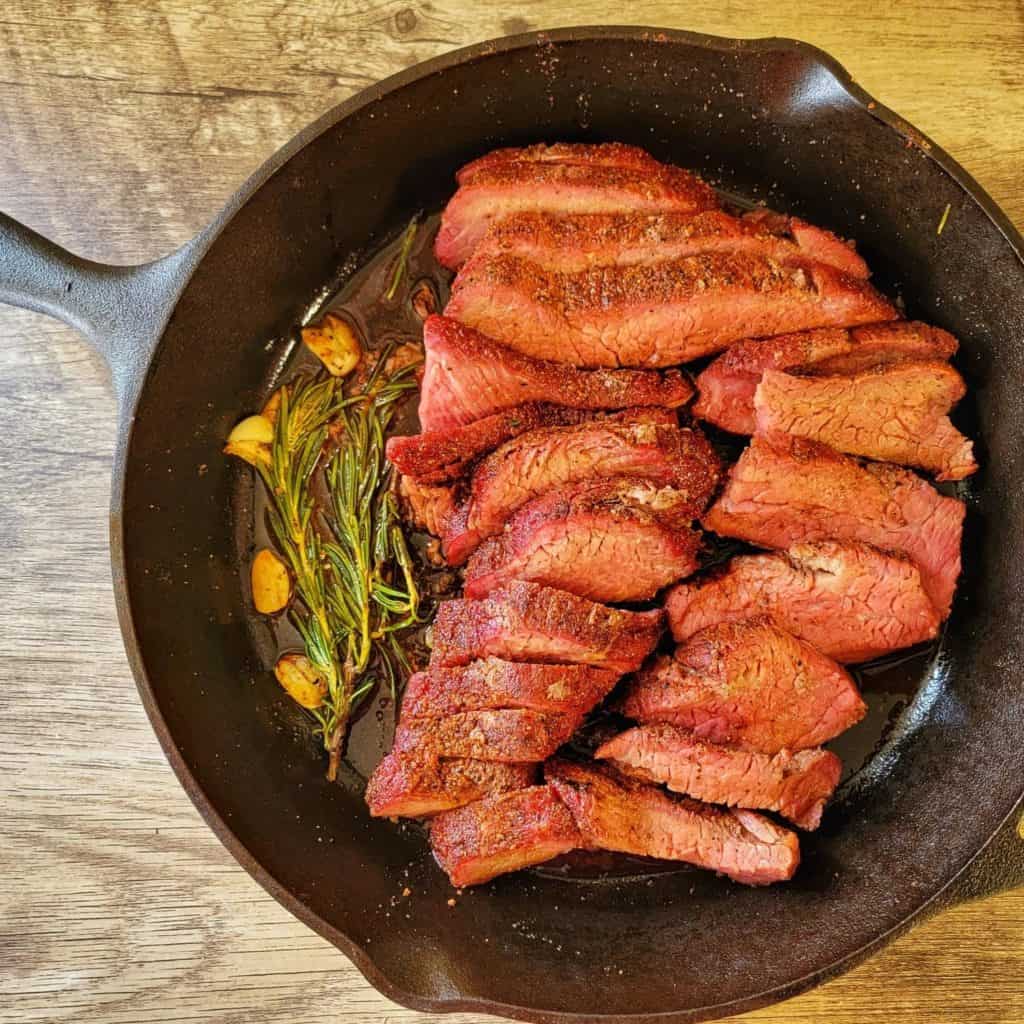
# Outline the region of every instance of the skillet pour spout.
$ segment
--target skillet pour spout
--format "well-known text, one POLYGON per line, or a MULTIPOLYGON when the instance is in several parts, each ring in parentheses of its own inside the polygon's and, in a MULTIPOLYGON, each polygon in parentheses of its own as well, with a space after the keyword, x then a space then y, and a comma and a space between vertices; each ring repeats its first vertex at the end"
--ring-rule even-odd
POLYGON ((408 69, 333 108, 266 163, 197 239, 162 260, 136 268, 106 267, 70 254, 7 217, 0 217, 0 300, 58 316, 82 331, 110 362, 123 413, 113 476, 111 550, 120 619, 139 692, 170 763, 199 810, 240 863, 292 912, 340 948, 383 993, 406 1005, 434 1011, 469 1010, 537 1021, 698 1021, 734 1014, 784 998, 848 968, 906 927, 923 909, 994 886, 1024 883, 1024 857, 1010 823, 971 875, 963 870, 1015 812, 1024 790, 1023 697, 1016 667, 1024 662, 1024 393, 1024 241, 977 183, 935 144, 866 95, 829 55, 791 40, 732 40, 650 28, 576 28, 493 40, 408 69), (329 786, 301 730, 293 729, 248 623, 251 610, 238 567, 252 541, 252 481, 219 452, 237 414, 258 408, 288 355, 287 336, 347 261, 361 262, 400 231, 418 209, 438 209, 451 192, 456 168, 492 148, 542 140, 618 140, 646 147, 659 159, 693 168, 730 195, 787 210, 856 240, 883 291, 904 296, 908 314, 950 329, 964 341, 957 363, 979 401, 965 412, 986 464, 969 504, 962 577, 950 623, 918 690, 868 764, 844 786, 820 830, 804 840, 804 862, 791 886, 752 890, 688 870, 634 877, 566 877, 550 870, 501 878, 448 907, 451 890, 430 858, 422 832, 367 817, 357 771, 329 786), (394 916, 389 901, 406 885, 415 893, 394 916), (934 227, 948 206, 950 224, 939 239, 934 227))

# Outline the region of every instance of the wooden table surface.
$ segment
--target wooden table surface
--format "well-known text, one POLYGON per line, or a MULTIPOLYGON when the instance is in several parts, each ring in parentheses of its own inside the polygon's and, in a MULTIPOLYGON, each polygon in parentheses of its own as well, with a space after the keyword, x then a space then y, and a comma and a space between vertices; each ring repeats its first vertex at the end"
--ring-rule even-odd
MULTIPOLYGON (((69 328, 29 313, 0 308, 0 435, 3 445, 0 537, 9 560, 0 584, 0 1021, 207 1021, 288 1022, 427 1021, 376 994, 339 952, 289 916, 244 873, 205 827, 166 764, 138 701, 122 651, 109 580, 106 515, 115 408, 105 368, 69 328)), ((744 0, 641 0, 626 7, 606 0, 545 0, 494 7, 457 0, 294 0, 124 0, 9 0, 0 13, 0 208, 74 249, 104 261, 137 262, 169 251, 199 230, 245 177, 313 117, 369 82, 458 45, 527 28, 629 21, 731 35, 799 36, 834 53, 866 88, 950 150, 1024 228, 1024 6, 1014 0, 779 3, 744 0)), ((796 1000, 743 1018, 763 1022, 1020 1024, 1024 1019, 1024 889, 959 906, 929 921, 850 974, 796 1000)))

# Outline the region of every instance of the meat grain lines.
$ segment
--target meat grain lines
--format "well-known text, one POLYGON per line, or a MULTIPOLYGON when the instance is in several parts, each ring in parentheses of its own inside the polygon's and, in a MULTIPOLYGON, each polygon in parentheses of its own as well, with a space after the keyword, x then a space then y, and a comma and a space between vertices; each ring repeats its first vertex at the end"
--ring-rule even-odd
POLYGON ((788 880, 799 864, 798 835, 761 811, 808 830, 816 828, 841 775, 841 761, 822 746, 862 719, 867 708, 845 667, 932 638, 950 609, 958 572, 963 505, 899 462, 950 480, 975 471, 971 446, 947 418, 964 385, 948 362, 957 341, 941 329, 901 320, 895 307, 869 284, 869 270, 852 246, 821 228, 769 210, 733 215, 697 177, 629 145, 554 145, 495 151, 462 168, 435 243, 438 260, 457 272, 445 313, 425 320, 419 435, 388 440, 408 518, 438 537, 447 563, 463 569, 464 597, 441 603, 433 628, 431 665, 409 681, 393 748, 371 780, 366 795, 373 815, 430 817, 433 852, 455 885, 469 885, 585 847, 686 861, 752 885, 788 880), (561 750, 594 707, 607 700, 637 725, 603 741, 590 760, 561 750), (701 574, 702 528, 761 548, 701 574), (726 473, 696 420, 754 439, 726 473), (720 352, 697 379, 697 396, 679 363, 720 352), (678 647, 654 656, 667 625, 678 647))

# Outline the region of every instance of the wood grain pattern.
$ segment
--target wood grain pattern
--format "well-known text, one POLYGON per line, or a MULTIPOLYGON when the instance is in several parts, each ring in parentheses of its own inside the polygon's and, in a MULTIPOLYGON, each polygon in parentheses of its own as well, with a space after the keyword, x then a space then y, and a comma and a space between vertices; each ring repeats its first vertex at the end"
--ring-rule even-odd
MULTIPOLYGON (((4 453, 0 532, 9 562, 0 577, 0 873, 0 1021, 179 1022, 411 1022, 430 1018, 396 1007, 373 991, 341 955, 282 910, 238 867, 205 827, 168 769, 138 702, 121 649, 110 586, 105 519, 115 408, 104 368, 69 329, 31 314, 0 308, 0 428, 4 453)), ((790 35, 817 43, 845 62, 865 87, 934 137, 986 186, 1018 225, 1024 226, 1024 8, 1015 0, 779 3, 744 0, 639 0, 626 9, 603 0, 543 0, 498 6, 442 0, 305 0, 138 0, 21 0, 0 10, 0 208, 79 251, 101 259, 126 262, 154 257, 183 242, 203 226, 246 175, 313 117, 370 81, 460 44, 529 28, 628 20, 733 35, 790 35)), ((789 1003, 752 1014, 747 1021, 865 1023, 886 1021, 1015 1024, 1024 1020, 1024 890, 957 907, 923 925, 851 974, 789 1003)))

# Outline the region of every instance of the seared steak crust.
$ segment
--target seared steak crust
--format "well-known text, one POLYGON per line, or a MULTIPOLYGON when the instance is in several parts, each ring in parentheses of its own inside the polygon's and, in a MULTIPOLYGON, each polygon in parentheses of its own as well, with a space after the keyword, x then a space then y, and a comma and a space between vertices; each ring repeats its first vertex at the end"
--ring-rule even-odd
POLYGON ((428 747, 443 757, 518 763, 538 762, 548 757, 567 741, 581 721, 582 714, 545 714, 522 708, 488 709, 457 712, 449 715, 411 718, 404 710, 395 736, 394 751, 403 752, 428 747))
POLYGON ((786 548, 795 543, 827 539, 863 541, 881 549, 902 552, 915 562, 932 603, 944 619, 948 615, 961 563, 961 538, 965 507, 962 501, 942 495, 915 473, 891 465, 864 463, 817 443, 783 436, 776 439, 755 437, 730 471, 723 493, 704 517, 704 527, 721 535, 743 539, 765 547, 786 548))
POLYGON ((568 810, 549 786, 541 785, 486 798, 433 819, 430 828, 430 839, 435 858, 454 886, 461 887, 483 883, 499 875, 543 862, 582 845, 582 839, 568 810))
POLYGON ((794 752, 784 749, 773 756, 698 740, 692 733, 667 724, 653 724, 630 729, 602 745, 595 753, 596 758, 609 760, 624 773, 649 781, 666 784, 669 789, 707 802, 747 808, 776 811, 799 827, 809 830, 817 829, 824 806, 840 780, 842 765, 836 754, 818 748, 794 752))
POLYGON ((467 597, 481 597, 512 580, 525 580, 552 586, 595 600, 615 602, 644 600, 653 597, 662 587, 695 571, 701 535, 690 528, 695 508, 689 495, 671 488, 660 488, 646 480, 613 479, 589 482, 549 492, 529 502, 511 517, 503 534, 482 544, 467 564, 464 589, 467 597))
POLYGON ((790 879, 799 865, 799 844, 795 834, 748 810, 727 810, 694 801, 670 797, 660 789, 629 778, 608 767, 557 760, 545 765, 545 777, 570 811, 586 845, 637 855, 683 861, 719 872, 739 882, 757 885, 790 879))
POLYGON ((525 147, 508 147, 495 149, 463 166, 455 175, 459 185, 468 184, 479 171, 486 171, 513 163, 533 163, 544 162, 657 170, 664 166, 646 151, 638 147, 616 142, 611 143, 589 144, 572 143, 536 144, 525 147))
POLYGON ((696 213, 628 214, 555 214, 531 212, 518 213, 493 224, 474 251, 473 259, 502 254, 517 255, 548 271, 574 272, 597 266, 655 263, 708 252, 723 251, 750 252, 783 261, 797 259, 829 263, 850 276, 868 278, 867 267, 854 250, 829 232, 797 219, 779 215, 769 218, 754 216, 735 217, 720 210, 707 210, 696 213))
POLYGON ((628 212, 691 211, 719 206, 715 192, 692 173, 663 164, 625 165, 593 161, 539 160, 498 160, 470 171, 445 209, 435 244, 435 254, 442 265, 456 270, 469 257, 490 225, 510 215, 523 211, 572 212, 628 212))
POLYGON ((767 338, 742 340, 733 345, 706 368, 697 378, 698 398, 693 408, 694 415, 732 433, 753 434, 756 428, 754 396, 764 370, 773 369, 819 375, 858 373, 878 365, 914 360, 946 360, 958 350, 956 337, 943 330, 915 321, 894 321, 851 328, 824 328, 767 338))
POLYGON ((641 722, 665 722, 691 731, 696 738, 768 754, 811 748, 827 742, 861 720, 867 709, 849 672, 808 643, 775 626, 766 616, 720 623, 698 631, 670 657, 662 657, 638 675, 623 701, 622 713, 641 722))
POLYGON ((610 608, 556 589, 519 581, 495 590, 485 600, 451 600, 440 603, 433 626, 431 666, 465 665, 478 658, 491 656, 518 661, 596 665, 621 674, 636 670, 652 650, 663 628, 664 612, 659 609, 641 613, 610 608))
POLYGON ((882 552, 866 544, 827 542, 794 544, 786 552, 734 557, 726 566, 703 579, 678 585, 667 596, 666 607, 674 636, 681 642, 707 626, 767 614, 782 628, 810 642, 822 652, 844 663, 861 662, 935 637, 941 619, 923 587, 917 567, 906 557, 882 552))
POLYGON ((683 363, 720 350, 741 338, 828 326, 845 326, 896 318, 894 307, 862 279, 852 278, 820 263, 782 263, 764 256, 738 252, 713 252, 653 264, 595 267, 574 273, 548 272, 521 258, 507 254, 472 260, 455 281, 446 314, 532 357, 587 367, 662 367, 683 363))
POLYGON ((669 426, 678 426, 678 416, 672 409, 657 407, 640 407, 614 412, 598 412, 557 405, 547 402, 531 402, 507 409, 460 427, 408 436, 391 436, 386 443, 387 458, 399 472, 420 482, 433 484, 450 482, 462 476, 474 462, 513 438, 542 428, 575 426, 589 421, 614 422, 620 419, 669 426))
POLYGON ((965 394, 965 384, 955 369, 945 362, 925 361, 885 365, 852 375, 805 378, 774 370, 765 371, 755 394, 756 430, 768 434, 788 434, 822 442, 842 452, 918 467, 933 473, 941 480, 959 480, 976 472, 972 443, 951 424, 947 412, 965 394))
POLYGON ((473 802, 489 794, 519 789, 532 783, 536 775, 536 766, 460 759, 444 759, 428 747, 416 751, 392 752, 383 758, 368 781, 365 796, 371 815, 375 817, 425 817, 473 802))
POLYGON ((449 519, 443 549, 449 564, 461 564, 483 540, 500 532, 511 515, 530 500, 547 491, 593 479, 616 477, 636 477, 674 488, 690 505, 690 520, 703 511, 718 481, 719 459, 701 432, 653 423, 642 416, 635 420, 621 415, 615 419, 584 423, 578 426, 541 428, 509 441, 485 458, 473 473, 468 497, 449 519))
POLYGON ((689 380, 678 370, 657 371, 627 370, 587 370, 534 358, 499 343, 447 317, 431 316, 424 323, 425 360, 418 415, 424 431, 446 431, 527 402, 557 400, 560 405, 589 410, 612 410, 640 406, 662 406, 673 409, 687 402, 694 392, 689 380))
POLYGON ((618 673, 594 666, 515 663, 495 658, 485 658, 460 667, 434 668, 413 674, 406 685, 402 700, 402 715, 411 719, 444 716, 464 711, 492 708, 522 708, 537 712, 579 716, 586 713, 605 697, 617 681, 618 673))

